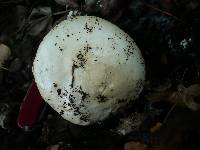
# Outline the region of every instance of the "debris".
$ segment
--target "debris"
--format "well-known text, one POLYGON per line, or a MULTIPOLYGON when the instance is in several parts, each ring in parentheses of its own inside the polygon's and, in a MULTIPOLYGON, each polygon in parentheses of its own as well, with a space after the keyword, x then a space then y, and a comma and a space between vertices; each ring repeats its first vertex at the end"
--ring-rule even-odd
POLYGON ((73 17, 81 15, 79 14, 81 13, 77 10, 75 11, 70 11, 67 16, 67 19, 73 18, 73 17))
POLYGON ((119 124, 116 128, 117 129, 115 129, 117 133, 124 135, 126 135, 134 131, 138 131, 140 126, 144 120, 145 118, 145 114, 141 113, 136 113, 138 112, 130 114, 128 117, 121 118, 119 124))
POLYGON ((191 43, 191 39, 190 37, 187 41, 187 39, 183 39, 180 43, 180 47, 181 45, 183 49, 184 49, 188 48, 190 41, 191 43))

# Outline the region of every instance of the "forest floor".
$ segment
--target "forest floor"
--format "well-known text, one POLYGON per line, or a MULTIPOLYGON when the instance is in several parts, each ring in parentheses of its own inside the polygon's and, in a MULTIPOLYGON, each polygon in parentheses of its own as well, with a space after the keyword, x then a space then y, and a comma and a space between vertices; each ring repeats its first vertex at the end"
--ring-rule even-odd
POLYGON ((0 42, 8 46, 11 50, 11 55, 0 70, 0 150, 112 150, 196 150, 200 149, 200 58, 200 1, 196 0, 129 0, 125 1, 121 0, 34 0, 0 0, 0 42), (33 79, 32 70, 32 64, 35 54, 40 43, 43 38, 54 25, 59 20, 66 17, 68 14, 77 15, 92 15, 100 17, 110 21, 118 26, 131 36, 135 41, 142 52, 146 63, 146 82, 143 91, 138 99, 134 102, 133 106, 125 111, 121 114, 107 120, 101 124, 97 124, 85 127, 74 125, 62 119, 51 107, 47 106, 42 118, 34 130, 26 132, 18 128, 16 121, 20 106, 29 86, 33 79), (128 127, 124 127, 123 121, 128 120, 128 127))

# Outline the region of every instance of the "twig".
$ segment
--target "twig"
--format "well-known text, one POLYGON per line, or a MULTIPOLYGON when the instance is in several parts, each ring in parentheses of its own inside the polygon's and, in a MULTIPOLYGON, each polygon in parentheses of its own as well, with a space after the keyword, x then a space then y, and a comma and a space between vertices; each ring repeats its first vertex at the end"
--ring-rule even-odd
POLYGON ((54 13, 53 12, 53 16, 60 15, 67 13, 67 11, 62 11, 54 13))
POLYGON ((149 4, 144 4, 145 6, 150 8, 161 13, 165 15, 170 16, 176 19, 177 20, 181 21, 179 18, 172 14, 166 11, 164 11, 160 9, 149 4))
POLYGON ((189 68, 188 67, 186 68, 185 69, 182 75, 181 80, 182 81, 184 81, 185 74, 188 72, 189 68))
POLYGON ((163 121, 163 124, 166 123, 171 113, 174 109, 177 104, 177 103, 178 102, 174 103, 168 112, 163 121))
POLYGON ((8 71, 9 71, 7 68, 0 66, 0 70, 1 69, 8 71))

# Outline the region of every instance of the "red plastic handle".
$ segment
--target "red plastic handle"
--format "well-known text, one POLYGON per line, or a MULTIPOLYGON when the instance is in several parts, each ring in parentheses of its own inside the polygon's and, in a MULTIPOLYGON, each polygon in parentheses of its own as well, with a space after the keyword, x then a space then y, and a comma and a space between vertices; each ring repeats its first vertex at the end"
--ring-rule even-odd
POLYGON ((39 120, 45 103, 40 94, 37 87, 35 82, 33 81, 30 86, 22 103, 21 106, 19 114, 17 120, 18 127, 19 127, 25 130, 26 131, 33 129, 37 124, 37 123, 39 120))

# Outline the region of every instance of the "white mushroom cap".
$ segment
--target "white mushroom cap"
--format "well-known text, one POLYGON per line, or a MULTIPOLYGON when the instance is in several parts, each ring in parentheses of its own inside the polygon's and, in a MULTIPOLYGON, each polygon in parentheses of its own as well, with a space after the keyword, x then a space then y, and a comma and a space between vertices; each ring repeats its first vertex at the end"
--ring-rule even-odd
POLYGON ((98 17, 90 16, 80 16, 63 21, 52 29, 44 38, 39 47, 33 65, 33 73, 40 92, 45 101, 65 119, 73 123, 81 125, 86 125, 104 120, 106 118, 111 114, 116 113, 119 108, 122 108, 131 101, 137 98, 142 89, 142 85, 145 78, 145 65, 140 51, 131 37, 119 28, 111 23, 98 17))

